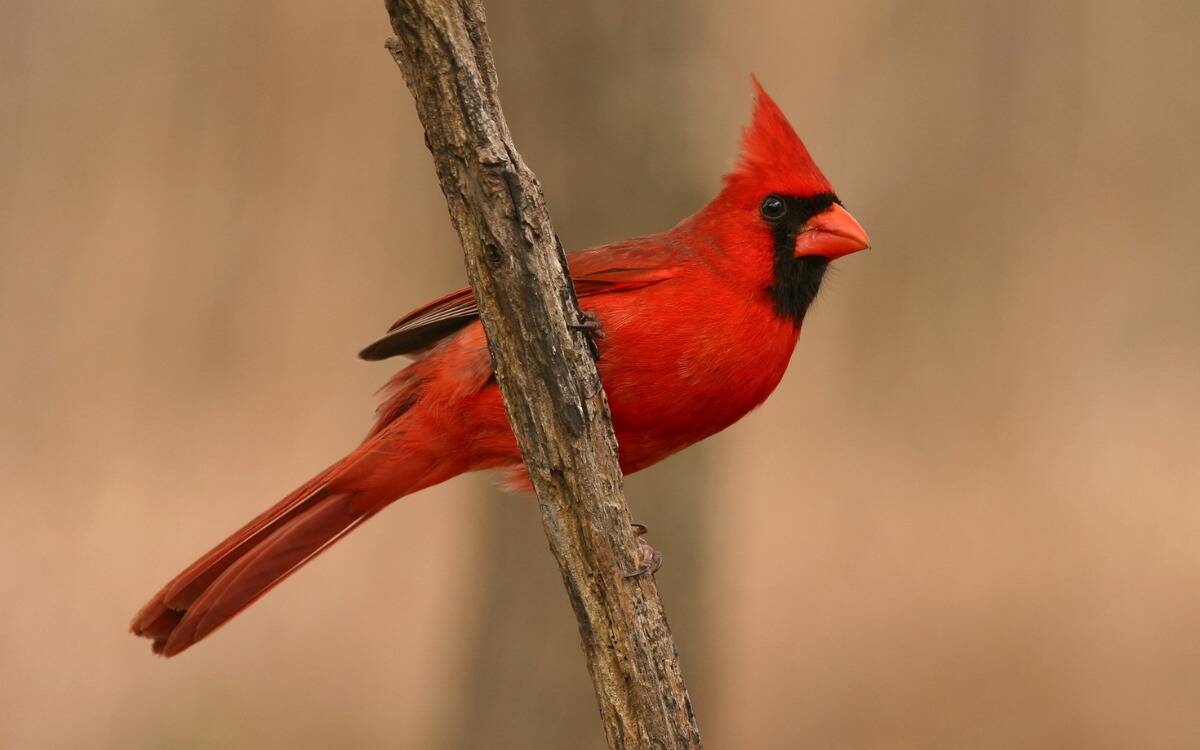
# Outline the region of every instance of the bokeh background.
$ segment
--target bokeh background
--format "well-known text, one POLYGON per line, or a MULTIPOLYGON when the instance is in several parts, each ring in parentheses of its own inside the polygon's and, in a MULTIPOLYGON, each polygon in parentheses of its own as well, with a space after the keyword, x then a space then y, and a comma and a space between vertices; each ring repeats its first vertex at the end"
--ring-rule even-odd
MULTIPOLYGON (((1200 746, 1200 257, 1193 227, 1200 207, 1200 3, 1178 2, 795 2, 490 0, 488 7, 507 113, 518 145, 543 180, 558 228, 570 248, 663 229, 703 204, 732 162, 755 71, 791 118, 876 246, 841 262, 811 314, 788 377, 766 406, 720 436, 628 481, 629 496, 667 562, 658 576, 710 748, 1194 748, 1200 746)), ((464 477, 399 503, 192 652, 165 662, 124 632, 131 615, 171 574, 357 441, 394 363, 367 365, 353 356, 400 313, 463 283, 461 260, 409 96, 383 45, 389 29, 381 3, 4 0, 0 7, 0 742, 3 748, 601 748, 603 743, 573 621, 531 501, 498 492, 486 476, 464 477)))

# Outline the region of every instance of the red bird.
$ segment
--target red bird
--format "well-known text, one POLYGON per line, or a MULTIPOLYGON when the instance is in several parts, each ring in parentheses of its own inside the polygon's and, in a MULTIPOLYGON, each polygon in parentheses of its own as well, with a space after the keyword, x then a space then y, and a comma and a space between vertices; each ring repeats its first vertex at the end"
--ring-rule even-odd
MULTIPOLYGON (((755 80, 756 98, 752 124, 744 133, 739 160, 714 201, 667 232, 602 246, 570 255, 569 266, 581 304, 603 325, 598 367, 608 397, 624 473, 639 471, 729 426, 763 402, 780 382, 797 342, 802 321, 831 260, 869 247, 868 237, 846 210, 780 110, 755 80)), ((231 536, 168 583, 133 619, 131 631, 152 640, 154 652, 171 657, 202 639, 321 552, 395 500, 468 471, 499 468, 518 486, 528 482, 493 374, 485 338, 471 290, 462 289, 408 314, 361 354, 370 361, 407 354, 416 360, 390 380, 375 424, 362 444, 231 536)))

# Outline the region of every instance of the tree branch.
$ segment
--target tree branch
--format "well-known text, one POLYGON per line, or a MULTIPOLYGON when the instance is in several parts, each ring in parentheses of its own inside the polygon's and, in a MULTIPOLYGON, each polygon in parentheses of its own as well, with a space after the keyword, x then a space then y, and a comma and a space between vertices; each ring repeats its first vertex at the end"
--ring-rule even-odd
POLYGON ((412 92, 454 226, 465 251, 468 279, 478 301, 500 390, 539 502, 544 528, 575 612, 610 748, 700 748, 700 737, 665 614, 652 577, 625 579, 621 572, 635 569, 640 562, 624 496, 611 417, 586 335, 567 328, 581 317, 561 246, 552 228, 539 182, 514 148, 498 99, 497 80, 481 0, 385 0, 395 36, 387 45, 412 92))

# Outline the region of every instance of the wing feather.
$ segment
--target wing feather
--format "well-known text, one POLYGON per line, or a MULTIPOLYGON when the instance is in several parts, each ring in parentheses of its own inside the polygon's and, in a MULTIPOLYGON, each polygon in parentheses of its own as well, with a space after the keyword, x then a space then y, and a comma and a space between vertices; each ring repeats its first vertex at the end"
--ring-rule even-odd
MULTIPOLYGON (((471 289, 466 288, 455 291, 412 312, 398 320, 383 337, 363 349, 358 356, 366 360, 377 361, 396 356, 418 354, 478 319, 479 311, 471 289)), ((575 292, 581 299, 598 294, 628 291, 657 283, 673 276, 671 269, 614 267, 586 270, 574 277, 575 292)), ((595 264, 579 263, 584 266, 595 264)))

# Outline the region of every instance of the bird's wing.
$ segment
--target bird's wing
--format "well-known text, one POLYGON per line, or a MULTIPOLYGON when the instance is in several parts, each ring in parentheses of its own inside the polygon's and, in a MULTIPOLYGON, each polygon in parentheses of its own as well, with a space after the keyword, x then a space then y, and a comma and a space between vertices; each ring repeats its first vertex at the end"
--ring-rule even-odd
MULTIPOLYGON (((478 305, 470 288, 464 288, 440 298, 407 314, 392 325, 387 334, 362 350, 359 356, 365 360, 375 361, 406 354, 419 354, 438 342, 477 320, 479 316, 478 305)), ((674 275, 672 266, 654 265, 652 256, 628 246, 611 246, 568 256, 577 296, 582 299, 593 295, 629 291, 660 282, 674 275)))
POLYGON ((463 288, 433 301, 409 313, 395 322, 384 336, 362 350, 359 355, 363 360, 376 361, 400 355, 420 352, 467 325, 478 317, 478 307, 470 288, 463 288))

